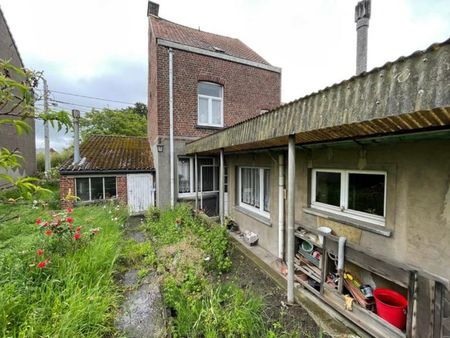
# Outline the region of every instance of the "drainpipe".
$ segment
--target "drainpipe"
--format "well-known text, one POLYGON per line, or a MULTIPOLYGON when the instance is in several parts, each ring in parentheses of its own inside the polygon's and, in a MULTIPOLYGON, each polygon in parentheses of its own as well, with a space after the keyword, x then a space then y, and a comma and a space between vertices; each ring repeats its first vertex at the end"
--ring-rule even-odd
POLYGON ((199 191, 198 174, 198 157, 196 153, 194 156, 194 168, 195 186, 195 208, 198 212, 199 209, 198 204, 199 191))
POLYGON ((290 134, 288 144, 288 180, 287 213, 287 226, 288 230, 287 257, 288 277, 287 282, 287 303, 294 304, 294 257, 295 245, 294 230, 295 208, 294 210, 295 202, 295 136, 290 134))
POLYGON ((174 208, 175 201, 174 166, 174 142, 173 107, 173 52, 172 48, 169 48, 169 128, 170 132, 169 137, 169 145, 170 167, 170 202, 171 208, 174 208))
POLYGON ((81 111, 73 109, 75 110, 72 110, 73 123, 74 137, 74 154, 73 163, 77 165, 80 161, 79 140, 79 126, 80 112, 81 111))
POLYGON ((220 222, 223 227, 224 223, 224 152, 223 148, 221 149, 220 150, 220 157, 219 178, 219 208, 220 222))
POLYGON ((284 155, 280 154, 278 158, 278 168, 279 176, 278 183, 279 181, 278 196, 279 207, 278 218, 279 238, 278 253, 278 257, 283 260, 284 248, 284 206, 285 208, 284 201, 284 155))

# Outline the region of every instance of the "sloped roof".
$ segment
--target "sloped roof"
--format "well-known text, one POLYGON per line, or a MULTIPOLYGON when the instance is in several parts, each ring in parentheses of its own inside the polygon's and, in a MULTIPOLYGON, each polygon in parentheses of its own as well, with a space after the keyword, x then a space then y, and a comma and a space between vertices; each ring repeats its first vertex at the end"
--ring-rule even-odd
POLYGON ((238 123, 228 128, 186 144, 186 153, 216 153, 222 148, 229 152, 253 149, 286 146, 289 135, 295 135, 296 144, 306 144, 367 137, 424 130, 450 128, 450 72, 448 68, 448 62, 450 55, 450 40, 435 44, 423 51, 417 51, 409 56, 400 58, 383 66, 361 74, 276 108, 266 113, 238 123))
POLYGON ((147 137, 114 136, 106 135, 94 135, 80 145, 80 153, 81 161, 77 164, 73 164, 73 158, 68 159, 60 166, 60 173, 63 174, 115 172, 125 172, 129 171, 136 172, 148 172, 154 170, 153 158, 147 137))
POLYGON ((213 52, 217 52, 243 59, 267 65, 271 65, 267 61, 245 44, 238 39, 228 37, 206 32, 196 29, 188 27, 166 20, 153 15, 151 17, 152 27, 156 38, 178 43, 188 46, 202 49, 213 52))

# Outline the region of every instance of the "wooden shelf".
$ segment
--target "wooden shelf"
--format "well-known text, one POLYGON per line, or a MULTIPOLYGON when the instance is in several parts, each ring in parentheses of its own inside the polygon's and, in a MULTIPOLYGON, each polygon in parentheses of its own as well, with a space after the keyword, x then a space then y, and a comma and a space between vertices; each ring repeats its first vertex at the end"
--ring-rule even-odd
MULTIPOLYGON (((299 238, 303 240, 305 240, 311 243, 316 247, 320 249, 322 249, 322 245, 319 243, 315 241, 313 241, 308 237, 300 233, 301 232, 297 230, 294 234, 297 238, 299 238)), ((308 232, 310 232, 309 230, 308 232)), ((315 233, 314 235, 316 235, 315 233)))
POLYGON ((317 276, 317 274, 306 268, 300 265, 296 264, 294 264, 295 268, 305 273, 307 276, 320 283, 321 281, 321 280, 320 276, 317 276))
POLYGON ((304 281, 300 279, 296 278, 296 281, 301 285, 307 289, 315 295, 319 297, 320 297, 320 292, 310 285, 309 284, 307 281, 304 281))

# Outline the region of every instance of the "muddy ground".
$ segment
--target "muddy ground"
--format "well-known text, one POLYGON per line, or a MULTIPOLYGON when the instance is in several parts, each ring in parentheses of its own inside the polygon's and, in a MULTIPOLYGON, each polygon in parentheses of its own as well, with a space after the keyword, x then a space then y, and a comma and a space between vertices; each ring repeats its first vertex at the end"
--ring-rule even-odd
POLYGON ((231 256, 233 263, 231 271, 221 276, 220 278, 222 282, 233 281, 243 288, 250 290, 263 297, 266 304, 264 312, 269 327, 273 327, 274 323, 279 323, 285 332, 298 332, 293 336, 305 338, 322 337, 330 337, 323 333, 306 311, 300 305, 286 306, 286 291, 278 286, 273 280, 264 273, 249 259, 244 256, 239 250, 232 247, 231 256))

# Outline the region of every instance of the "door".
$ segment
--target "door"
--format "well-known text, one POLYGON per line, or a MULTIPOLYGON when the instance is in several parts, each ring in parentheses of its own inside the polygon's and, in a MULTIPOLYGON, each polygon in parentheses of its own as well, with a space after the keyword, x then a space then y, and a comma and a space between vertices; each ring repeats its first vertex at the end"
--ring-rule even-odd
POLYGON ((127 174, 127 191, 128 209, 131 214, 140 214, 145 212, 149 207, 154 206, 154 199, 155 191, 154 187, 153 174, 127 174))

